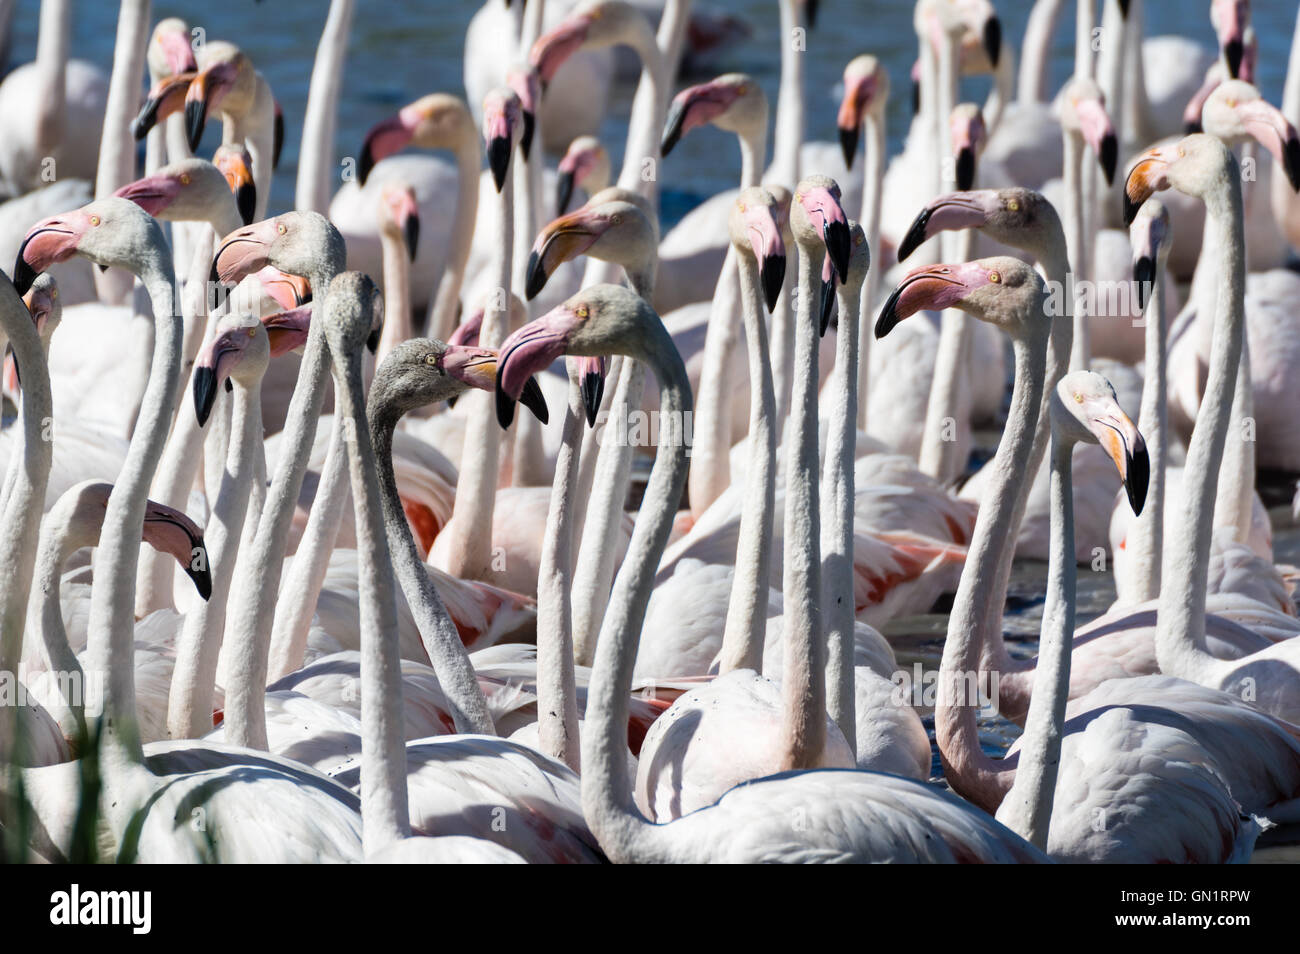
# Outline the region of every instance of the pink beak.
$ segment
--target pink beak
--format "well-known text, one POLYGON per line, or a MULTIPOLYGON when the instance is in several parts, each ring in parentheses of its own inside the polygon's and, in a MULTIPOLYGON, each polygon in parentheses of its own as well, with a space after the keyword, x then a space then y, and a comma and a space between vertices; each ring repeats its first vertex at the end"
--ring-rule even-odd
POLYGON ((529 61, 537 70, 543 86, 551 81, 562 64, 583 46, 591 22, 589 17, 580 13, 569 18, 552 30, 541 36, 535 43, 530 53, 529 61))
POLYGON ((879 315, 875 329, 875 337, 882 338, 904 319, 922 310, 941 310, 954 306, 976 289, 989 283, 988 272, 978 261, 956 265, 944 264, 921 267, 910 272, 890 296, 879 315))
POLYGON ((215 283, 236 284, 245 277, 268 265, 269 246, 278 235, 276 219, 272 218, 235 231, 223 239, 214 258, 210 278, 215 283))
POLYGON ((666 157, 682 136, 691 130, 708 124, 726 112, 739 97, 739 89, 735 84, 712 81, 683 89, 674 99, 668 111, 661 143, 661 153, 666 157))
POLYGON ((292 351, 297 351, 305 346, 308 336, 312 314, 312 307, 308 305, 273 314, 262 319, 263 326, 267 331, 270 348, 270 357, 274 359, 292 351))
POLYGON ((173 177, 166 175, 155 175, 139 179, 118 189, 113 195, 133 201, 151 215, 156 217, 168 208, 180 193, 181 185, 173 177))
POLYGON ((75 254, 81 238, 92 226, 89 215, 80 209, 40 221, 30 229, 19 248, 14 267, 13 284, 20 295, 25 295, 38 275, 54 264, 65 261, 75 254))
POLYGON ((532 375, 544 370, 565 353, 570 335, 584 320, 562 304, 546 314, 526 324, 507 338, 500 348, 496 383, 498 420, 505 429, 513 419, 515 403, 519 398, 527 381, 532 375))

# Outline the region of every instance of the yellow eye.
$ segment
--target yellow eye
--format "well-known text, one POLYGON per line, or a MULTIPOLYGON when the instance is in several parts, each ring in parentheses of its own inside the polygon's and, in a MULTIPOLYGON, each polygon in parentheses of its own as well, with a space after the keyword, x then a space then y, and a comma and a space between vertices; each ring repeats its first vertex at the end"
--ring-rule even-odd
POLYGON ((250 326, 247 330, 247 337, 251 338, 255 337, 256 333, 256 329, 250 326))
POLYGON ((585 305, 580 305, 576 311, 577 316, 581 318, 586 318, 588 315, 588 307, 585 305))
POLYGON ((101 221, 99 216, 95 215, 91 215, 89 218, 90 224, 93 226, 99 226, 101 221))
POLYGON ((795 192, 793 197, 794 201, 801 202, 802 200, 802 196, 799 192, 795 192))
POLYGON ((1226 105, 1230 108, 1235 108, 1237 104, 1236 98, 1228 98, 1226 101, 1226 105))
POLYGON ((58 298, 58 288, 52 288, 50 294, 52 300, 58 298))
POLYGON ((737 87, 737 94, 742 96, 747 94, 748 88, 746 84, 742 84, 737 87))
POLYGON ((180 181, 183 186, 189 186, 191 179, 188 173, 185 173, 180 176, 180 181))
POLYGON ((610 221, 611 225, 617 226, 617 225, 621 224, 622 219, 621 215, 617 214, 611 216, 610 221))
POLYGON ((437 362, 437 357, 434 353, 430 353, 425 355, 425 364, 432 366, 436 366, 437 362))
POLYGON ((988 278, 991 283, 1000 283, 1001 279, 999 272, 995 270, 990 272, 988 278))
POLYGON ((1185 157, 1185 151, 1184 147, 1180 146, 1177 150, 1178 156, 1181 158, 1185 157))
POLYGON ((1014 212, 1018 211, 1020 206, 1018 200, 1014 199, 1010 199, 1007 204, 1007 210, 1014 212))
POLYGON ((738 209, 743 215, 747 210, 746 204, 743 202, 738 202, 738 209))
POLYGON ((1075 392, 1073 395, 1075 402, 1082 404, 1084 399, 1081 393, 1075 392))
POLYGON ((277 229, 278 233, 282 235, 287 233, 287 226, 282 223, 277 225, 277 229))

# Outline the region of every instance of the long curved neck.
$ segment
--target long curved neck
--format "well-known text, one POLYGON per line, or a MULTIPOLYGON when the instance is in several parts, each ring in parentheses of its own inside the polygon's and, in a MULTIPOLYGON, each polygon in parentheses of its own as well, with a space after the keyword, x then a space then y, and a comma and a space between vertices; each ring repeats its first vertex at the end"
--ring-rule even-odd
POLYGON ((762 125, 737 135, 740 147, 742 163, 741 174, 741 189, 759 186, 766 161, 766 126, 762 125))
POLYGON ((729 455, 732 442, 729 394, 731 387, 727 372, 737 344, 738 327, 735 321, 736 300, 740 292, 735 247, 728 247, 710 309, 706 332, 703 363, 700 373, 695 429, 697 439, 693 452, 689 494, 692 514, 697 519, 731 484, 729 455))
POLYGON ((1054 430, 1052 436, 1050 491, 1050 543, 1048 579, 1033 699, 1030 705, 1014 780, 998 812, 998 819, 1042 850, 1046 850, 1069 691, 1072 640, 1075 626, 1076 592, 1076 567, 1074 541, 1072 480, 1073 443, 1054 430))
POLYGON ((349 32, 355 4, 353 0, 332 0, 318 47, 310 83, 307 108, 303 124, 295 198, 295 208, 327 213, 329 204, 330 171, 334 165, 334 142, 338 103, 344 71, 349 32))
POLYGON ((1092 40, 1094 0, 1076 0, 1076 7, 1074 77, 1079 80, 1092 78, 1094 70, 1092 40))
POLYGON ((380 341, 376 352, 374 364, 377 368, 396 345, 414 336, 410 295, 410 260, 402 237, 381 229, 380 234, 383 267, 385 315, 380 341))
POLYGON ((372 391, 369 415, 371 440, 374 449, 384 523, 395 574, 415 620, 424 648, 448 703, 456 732, 495 735, 496 731, 476 675, 454 623, 432 583, 402 507, 392 460, 393 435, 400 413, 377 391, 372 391))
POLYGON ((61 607, 61 578, 64 565, 75 551, 84 546, 95 546, 97 536, 78 533, 69 513, 61 508, 51 511, 41 526, 35 566, 35 573, 27 610, 28 626, 35 626, 34 639, 24 646, 24 660, 38 650, 47 670, 61 675, 56 683, 60 691, 65 691, 64 704, 71 713, 78 729, 84 728, 84 693, 76 691, 84 685, 82 667, 68 640, 61 607))
MULTIPOLYGON (((235 608, 228 621, 226 641, 231 647, 225 711, 227 740, 233 744, 262 749, 267 747, 264 701, 270 641, 287 537, 307 466, 329 375, 329 355, 320 321, 312 321, 297 382, 290 403, 283 432, 282 449, 246 559, 238 562, 231 602, 235 608)), ((308 277, 313 288, 328 289, 339 263, 323 263, 308 277)))
POLYGON ((774 136, 774 164, 771 174, 774 181, 791 189, 800 181, 800 151, 804 135, 804 62, 806 43, 806 27, 803 21, 800 4, 794 0, 780 0, 781 63, 774 136))
POLYGON ((629 699, 638 641, 659 560, 667 543, 686 478, 688 459, 682 426, 691 412, 692 402, 686 370, 666 330, 656 322, 646 354, 635 356, 651 362, 661 389, 661 409, 669 426, 660 428, 660 442, 640 513, 603 622, 588 694, 583 750, 582 798, 583 813, 602 848, 613 861, 653 860, 660 852, 665 834, 641 816, 633 799, 628 775, 626 737, 629 699))
POLYGON ((255 93, 247 110, 239 114, 223 113, 223 144, 244 144, 250 154, 253 179, 256 187, 254 221, 265 220, 272 185, 274 138, 274 99, 270 86, 258 72, 255 79, 255 93))
MULTIPOLYGON (((1130 21, 1134 11, 1130 9, 1128 18, 1121 14, 1117 0, 1102 0, 1101 36, 1116 41, 1103 43, 1098 53, 1095 74, 1104 96, 1105 105, 1121 145, 1121 153, 1127 155, 1129 151, 1127 142, 1130 138, 1125 128, 1125 71, 1128 65, 1130 32, 1134 29, 1130 21)), ((1091 7, 1091 0, 1079 0, 1080 4, 1091 7)), ((1091 14, 1089 10, 1089 30, 1091 30, 1091 14)), ((1090 47, 1087 55, 1091 57, 1090 47)), ((1081 11, 1080 21, 1084 15, 1081 11)))
POLYGON ((1040 103, 1046 101, 1048 94, 1048 68, 1053 37, 1065 0, 1037 0, 1031 12, 1026 26, 1017 85, 1017 101, 1023 103, 1040 103))
MULTIPOLYGON (((139 104, 139 92, 144 74, 145 50, 148 40, 150 0, 123 0, 120 8, 112 69, 101 137, 96 178, 96 198, 104 198, 135 178, 135 145, 130 132, 130 124, 139 104)), ((132 286, 128 273, 95 270, 96 287, 100 298, 117 304, 125 302, 132 286)))
POLYGON ((71 38, 71 0, 50 0, 41 4, 38 39, 35 63, 37 78, 37 95, 35 102, 39 107, 34 141, 41 152, 49 152, 56 148, 63 135, 66 111, 66 74, 71 38))
POLYGON ((402 680, 395 591, 379 483, 364 405, 360 353, 334 354, 334 381, 339 400, 339 417, 352 485, 359 565, 362 733, 361 792, 363 819, 363 846, 369 856, 410 835, 408 808, 402 680))
POLYGON ((1015 540, 1017 502, 1022 488, 1028 490, 1028 472, 1044 390, 1044 360, 1046 328, 1014 338, 1015 376, 1008 423, 991 466, 993 478, 979 513, 951 614, 941 665, 938 706, 935 717, 936 736, 946 777, 957 792, 993 812, 1005 791, 1004 769, 981 751, 976 720, 978 684, 970 684, 984 675, 978 669, 981 646, 990 635, 984 601, 1000 601, 996 584, 1000 562, 1015 540))
MULTIPOLYGON (((1283 88, 1281 110, 1286 119, 1294 125, 1300 124, 1300 11, 1298 11, 1283 88)), ((1291 188, 1287 177, 1283 175, 1273 175, 1271 185, 1271 201, 1273 214, 1277 222, 1282 223, 1291 218, 1291 212, 1297 201, 1295 192, 1291 188)))
POLYGON ((167 727, 170 738, 198 738, 211 729, 216 672, 231 587, 254 475, 253 451, 262 441, 261 377, 251 383, 235 382, 233 386, 232 428, 223 477, 204 534, 206 557, 212 579, 212 590, 207 602, 198 603, 187 612, 176 650, 176 660, 168 702, 167 727))
POLYGON ((1086 222, 1086 211, 1083 187, 1085 151, 1082 138, 1079 133, 1066 130, 1064 134, 1064 164, 1066 204, 1065 219, 1069 260, 1072 266, 1064 292, 1069 300, 1073 318, 1073 339, 1069 366, 1072 371, 1086 369, 1090 363, 1090 348, 1088 318, 1076 295, 1074 278, 1088 275, 1090 254, 1086 222))
MULTIPOLYGON (((92 590, 88 634, 88 648, 93 667, 108 677, 104 703, 105 734, 114 761, 123 759, 138 764, 142 758, 135 709, 133 650, 134 624, 133 610, 137 563, 147 495, 165 443, 171 421, 181 362, 182 321, 173 311, 175 285, 170 258, 162 242, 160 229, 153 229, 154 243, 147 247, 138 274, 150 294, 154 312, 155 338, 150 371, 136 428, 126 458, 108 502, 99 546, 95 554, 96 584, 92 590)), ((109 757, 105 757, 106 776, 109 757)))
MULTIPOLYGON (((869 247, 875 255, 880 247, 880 224, 883 195, 883 178, 887 144, 886 137, 885 114, 883 109, 868 114, 866 122, 862 213, 860 219, 869 247)), ((872 267, 868 272, 860 300, 858 324, 858 337, 860 350, 858 354, 857 409, 857 429, 866 431, 870 380, 869 376, 873 313, 879 286, 878 270, 872 267)))
POLYGON ((1156 634, 1157 659, 1163 673, 1194 680, 1216 662, 1205 647, 1205 603, 1215 499, 1219 480, 1219 463, 1224 456, 1244 339, 1244 230, 1239 166, 1234 159, 1225 164, 1212 188, 1204 193, 1208 229, 1217 233, 1223 256, 1217 279, 1213 343, 1206 389, 1187 455, 1185 469, 1184 512, 1171 529, 1162 572, 1162 587, 1156 634))
POLYGON ((1163 284, 1165 256, 1159 256, 1145 315, 1145 371, 1138 429, 1144 437, 1150 461, 1150 474, 1145 509, 1132 522, 1126 544, 1136 581, 1133 592, 1133 603, 1157 599, 1161 586, 1161 554, 1163 547, 1163 525, 1167 452, 1167 332, 1163 284))
POLYGON ((562 427, 561 443, 557 457, 539 569, 537 598, 538 610, 537 664, 538 724, 539 743, 543 754, 562 761, 575 771, 579 771, 580 751, 576 686, 573 658, 571 577, 573 529, 578 462, 583 422, 583 408, 580 388, 571 367, 567 409, 562 427))
MULTIPOLYGON (((445 551, 446 569, 454 575, 471 579, 486 579, 490 569, 492 544, 493 510, 498 480, 498 468, 502 433, 496 422, 491 396, 483 392, 474 392, 464 396, 470 421, 477 420, 477 426, 467 428, 455 503, 451 520, 442 533, 448 536, 448 547, 445 551)), ((511 266, 513 235, 513 174, 507 174, 501 190, 495 247, 493 292, 487 303, 481 325, 480 347, 496 348, 506 336, 511 300, 511 266)))
MULTIPOLYGON (((22 303, 10 285, 0 297, 0 318, 23 376, 22 440, 9 465, 18 469, 0 521, 0 537, 8 542, 0 551, 0 675, 13 680, 20 660, 28 594, 31 588, 45 492, 52 461, 52 443, 42 437, 52 411, 48 368, 35 326, 22 303)), ((0 706, 0 763, 7 760, 14 754, 16 709, 12 704, 0 706)))
MULTIPOLYGON (((970 400, 969 355, 973 319, 958 309, 947 309, 942 313, 940 334, 918 463, 923 472, 946 484, 959 477, 964 470, 969 449, 969 404, 970 400)), ((966 261, 971 257, 972 233, 964 231, 942 233, 944 261, 966 261)))
POLYGON ((455 327, 457 310, 467 262, 472 244, 478 207, 481 158, 481 147, 476 136, 467 135, 454 150, 457 168, 457 190, 455 211, 452 222, 448 260, 430 309, 427 325, 429 336, 445 341, 455 327))
MULTIPOLYGON (((647 166, 657 166, 660 158, 660 142, 666 111, 667 90, 670 78, 663 55, 647 23, 644 29, 635 29, 627 38, 628 43, 639 54, 643 68, 641 78, 632 105, 623 165, 618 180, 619 186, 639 193, 652 203, 656 202, 658 175, 645 175, 647 166)), ((680 0, 670 0, 665 10, 665 20, 669 17, 669 7, 677 10, 690 5, 680 0)), ((685 16, 681 16, 681 29, 685 27, 685 16)))
POLYGON ((818 471, 818 320, 812 311, 819 296, 820 264, 826 251, 814 244, 799 243, 799 301, 796 322, 796 344, 790 429, 786 443, 783 592, 785 599, 782 690, 781 770, 810 768, 821 755, 825 741, 825 641, 823 632, 818 471))
MULTIPOLYGON (((836 344, 836 365, 841 369, 835 378, 823 476, 825 492, 822 501, 822 600, 825 611, 827 654, 827 711, 836 722, 852 750, 856 752, 856 724, 854 656, 855 604, 853 597, 853 557, 856 431, 858 340, 858 324, 849 317, 840 323, 836 344)), ((859 306, 860 286, 837 286, 839 315, 851 316, 859 306)))
POLYGON ((766 326, 762 313, 757 262, 752 254, 737 249, 736 256, 739 272, 751 386, 750 405, 750 461, 737 542, 735 567, 719 661, 719 672, 724 674, 734 669, 748 669, 761 673, 768 601, 776 478, 775 467, 777 444, 774 392, 766 326))

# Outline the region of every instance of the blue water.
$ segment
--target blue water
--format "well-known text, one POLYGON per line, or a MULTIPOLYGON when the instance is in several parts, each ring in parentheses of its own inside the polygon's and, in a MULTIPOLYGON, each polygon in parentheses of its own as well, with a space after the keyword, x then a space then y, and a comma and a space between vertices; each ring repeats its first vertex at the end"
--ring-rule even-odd
MULTIPOLYGON (((368 128, 423 93, 439 90, 464 95, 461 57, 465 29, 479 5, 474 2, 357 0, 336 140, 338 155, 355 155, 368 128)), ((197 0, 159 0, 153 4, 153 20, 175 15, 206 31, 207 38, 237 42, 263 72, 283 108, 287 125, 285 149, 271 199, 271 211, 282 211, 292 204, 302 118, 315 51, 329 3, 325 0, 228 1, 220 4, 197 0)), ((880 56, 890 70, 894 91, 888 115, 892 149, 897 149, 910 115, 910 71, 916 49, 911 0, 821 0, 818 27, 807 36, 808 138, 833 140, 837 90, 844 63, 862 51, 880 56)), ((739 156, 729 135, 707 128, 685 138, 673 154, 664 212, 668 225, 706 196, 734 185, 739 173, 739 156)), ((712 0, 708 5, 742 15, 754 30, 750 38, 715 59, 716 72, 741 71, 755 75, 775 103, 779 70, 779 32, 776 0, 712 0)), ((1278 102, 1295 20, 1295 4, 1271 0, 1254 4, 1253 21, 1261 43, 1260 78, 1265 97, 1278 102)), ((76 13, 73 55, 110 67, 118 5, 104 0, 73 0, 76 13)), ((1205 0, 1146 0, 1148 34, 1180 32, 1210 47, 1214 41, 1205 0)), ((23 63, 34 56, 40 0, 18 0, 9 63, 23 63)), ((1073 46, 1073 2, 1069 2, 1060 19, 1050 89, 1058 89, 1069 72, 1073 46)), ((1006 40, 1018 48, 1032 0, 997 0, 1006 40)), ((624 140, 630 87, 614 96, 615 110, 601 132, 617 162, 624 140)), ((988 79, 969 79, 965 98, 983 97, 988 79)))

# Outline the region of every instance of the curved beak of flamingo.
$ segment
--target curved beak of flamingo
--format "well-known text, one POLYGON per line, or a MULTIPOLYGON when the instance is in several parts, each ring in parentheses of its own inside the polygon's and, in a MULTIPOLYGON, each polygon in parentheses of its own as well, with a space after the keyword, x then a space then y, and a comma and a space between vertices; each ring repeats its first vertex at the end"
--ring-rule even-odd
POLYGON ((543 91, 564 62, 583 46, 592 20, 589 14, 580 12, 572 15, 553 29, 540 36, 530 51, 529 62, 537 71, 543 91))
POLYGON ((469 315, 461 324, 456 327, 448 338, 447 344, 454 345, 472 347, 477 345, 479 339, 484 312, 482 308, 478 308, 469 315))
POLYGON ((1098 158, 1106 178, 1108 186, 1113 183, 1118 157, 1118 141, 1113 125, 1102 103, 1094 99, 1082 99, 1074 105, 1083 137, 1098 158))
POLYGON ((197 74, 192 68, 187 71, 178 72, 162 79, 149 91, 139 112, 132 121, 131 128, 135 141, 143 140, 156 125, 184 108, 187 94, 190 84, 197 74))
POLYGON ((995 15, 991 15, 984 22, 981 29, 982 44, 992 66, 996 67, 999 62, 1002 39, 1002 30, 999 18, 995 15))
POLYGON ((248 156, 245 150, 232 150, 222 149, 214 159, 214 163, 222 173, 233 193, 242 222, 247 226, 252 223, 256 210, 256 189, 248 156))
POLYGON ((189 85, 185 100, 186 132, 191 151, 196 153, 204 131, 208 110, 217 105, 234 82, 237 67, 229 62, 218 62, 196 74, 189 85))
POLYGON ((761 205, 751 205, 743 214, 751 248, 758 264, 760 283, 768 313, 772 312, 784 283, 786 264, 786 251, 780 230, 771 209, 761 205))
POLYGON ((978 261, 960 264, 941 264, 921 267, 911 271, 891 294, 879 314, 875 328, 875 337, 880 340, 904 319, 922 310, 941 310, 955 306, 973 291, 989 283, 988 272, 978 261))
POLYGON ((143 523, 142 539, 156 550, 173 556, 193 582, 201 598, 207 602, 212 592, 211 573, 202 531, 189 517, 179 510, 148 500, 143 523))
POLYGON ((1130 239, 1133 255, 1133 275, 1139 312, 1144 310, 1157 274, 1157 264, 1159 256, 1169 239, 1168 216, 1151 216, 1137 218, 1130 229, 1130 239))
POLYGON ((526 162, 529 158, 536 122, 536 114, 540 99, 540 80, 535 68, 530 67, 526 69, 511 70, 507 77, 507 83, 520 99, 522 123, 522 133, 520 143, 521 153, 526 162))
POLYGON ((269 344, 270 356, 273 359, 293 351, 298 351, 305 346, 309 334, 312 311, 310 304, 267 316, 262 319, 262 323, 267 332, 269 344))
POLYGON ((899 261, 903 261, 928 239, 943 231, 977 228, 984 226, 1000 207, 999 194, 994 190, 976 190, 949 193, 932 200, 914 219, 898 248, 897 256, 899 261))
POLYGON ((589 427, 595 427, 604 393, 607 364, 605 356, 577 356, 572 359, 579 385, 586 418, 589 427))
POLYGON ((272 218, 245 227, 229 234, 223 239, 213 260, 210 279, 213 283, 236 284, 245 277, 268 265, 269 247, 278 234, 276 220, 272 218))
POLYGON ((812 220, 820 224, 823 239, 833 267, 841 282, 846 278, 851 251, 851 235, 847 218, 837 197, 824 187, 816 187, 796 197, 812 220))
POLYGON ((987 137, 982 114, 977 111, 969 113, 963 110, 951 117, 950 124, 952 146, 954 151, 955 167, 955 180, 958 190, 965 191, 970 190, 974 183, 978 155, 982 150, 987 137))
POLYGON ((88 215, 79 209, 48 218, 30 228, 20 245, 14 266, 13 283, 19 295, 25 295, 38 275, 54 264, 65 261, 76 253, 81 239, 92 224, 88 215))
POLYGON ((1249 14, 1245 0, 1214 0, 1213 10, 1217 36, 1219 43, 1230 78, 1238 79, 1245 51, 1246 29, 1249 14))
POLYGON ((846 168, 851 169, 853 164, 864 116, 875 95, 877 83, 874 73, 845 80, 845 89, 837 115, 837 128, 846 168))
POLYGON ((716 119, 728 110, 744 92, 745 84, 713 80, 683 89, 672 100, 666 117, 664 130, 661 139, 661 156, 667 156, 684 135, 691 130, 703 126, 716 119))
POLYGON ((1282 167, 1293 190, 1300 192, 1300 139, 1295 128, 1278 109, 1261 99, 1239 103, 1235 108, 1245 128, 1259 143, 1265 147, 1282 167))
POLYGON ((483 129, 489 166, 497 192, 500 193, 504 185, 510 162, 514 139, 513 119, 509 110, 505 108, 496 108, 490 104, 485 104, 485 111, 483 129))
POLYGON ((1126 179, 1124 194, 1123 219, 1126 227, 1131 225, 1138 209, 1155 191, 1161 191, 1169 187, 1167 173, 1168 167, 1176 157, 1177 143, 1166 146, 1154 148, 1141 155, 1131 168, 1126 179))
POLYGON ((533 300, 545 286, 550 276, 560 264, 582 255, 593 246, 608 226, 605 219, 584 206, 567 215, 561 216, 545 226, 538 235, 530 254, 526 272, 525 293, 527 300, 533 300))
POLYGON ((418 205, 410 189, 403 188, 385 197, 393 223, 401 233, 410 261, 414 262, 418 249, 420 230, 420 222, 418 205))
POLYGON ((585 319, 566 302, 544 315, 526 324, 508 337, 499 350, 496 381, 496 405, 498 421, 503 428, 508 428, 514 417, 514 405, 520 399, 525 383, 535 374, 543 371, 565 353, 571 335, 585 319))
MULTIPOLYGON (((498 352, 482 348, 449 344, 439 360, 439 365, 447 374, 470 387, 486 391, 495 390, 498 374, 498 352)), ((539 385, 531 375, 523 382, 519 399, 543 425, 549 421, 548 409, 539 385)))
POLYGON ((1141 515, 1148 487, 1150 470, 1149 457, 1144 440, 1133 421, 1121 410, 1117 402, 1111 400, 1106 412, 1090 416, 1086 423, 1088 427, 1111 458, 1121 476, 1130 505, 1135 515, 1141 515))
POLYGON ((114 192, 115 196, 125 198, 134 202, 152 216, 157 216, 167 209, 178 196, 182 187, 176 179, 169 175, 154 175, 142 178, 123 186, 114 192))
POLYGON ((307 279, 281 271, 273 266, 267 265, 255 273, 266 295, 276 302, 282 308, 288 310, 299 308, 312 300, 311 286, 307 279))
POLYGON ((374 166, 379 162, 406 147, 414 137, 415 130, 422 117, 418 108, 409 104, 396 115, 375 125, 366 135, 358 162, 358 185, 364 186, 374 166))
POLYGON ((223 331, 201 349, 195 360, 193 394, 197 420, 201 427, 205 425, 215 401, 219 386, 223 384, 230 391, 229 374, 242 358, 247 344, 251 337, 248 329, 238 328, 223 331))

